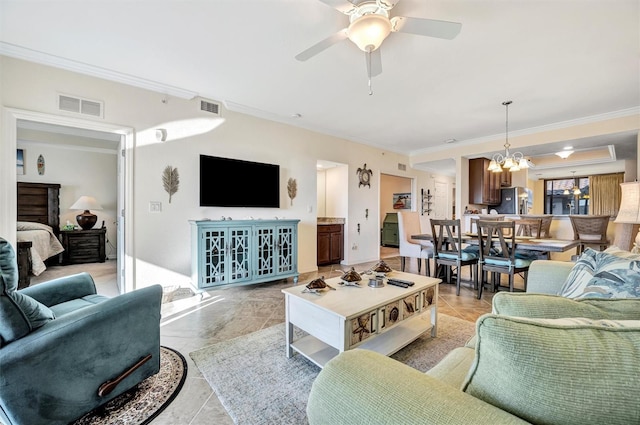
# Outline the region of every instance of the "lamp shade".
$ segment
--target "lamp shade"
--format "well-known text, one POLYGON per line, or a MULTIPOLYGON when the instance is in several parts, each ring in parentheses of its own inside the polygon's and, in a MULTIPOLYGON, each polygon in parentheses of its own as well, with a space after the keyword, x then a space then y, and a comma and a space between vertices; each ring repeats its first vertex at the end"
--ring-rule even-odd
POLYGON ((625 223, 636 224, 640 223, 640 182, 629 182, 625 183, 620 183, 622 198, 618 214, 614 222, 619 223, 625 223))
POLYGON ((102 210, 102 207, 97 201, 94 197, 86 196, 81 196, 69 209, 84 210, 84 212, 76 216, 77 221, 79 226, 84 230, 88 230, 92 229, 95 224, 97 220, 97 216, 89 211, 92 210, 102 210))
POLYGON ((94 197, 82 195, 69 209, 76 210, 102 210, 102 207, 94 197))

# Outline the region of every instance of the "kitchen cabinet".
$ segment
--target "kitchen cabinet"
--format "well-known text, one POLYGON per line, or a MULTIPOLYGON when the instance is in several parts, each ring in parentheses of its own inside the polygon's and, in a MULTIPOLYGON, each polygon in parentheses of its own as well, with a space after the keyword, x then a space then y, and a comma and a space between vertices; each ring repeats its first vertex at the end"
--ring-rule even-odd
POLYGON ((500 203, 500 194, 501 176, 505 171, 501 173, 494 173, 487 170, 490 160, 485 158, 469 159, 469 203, 483 205, 496 205, 500 203))
POLYGON ((317 264, 322 265, 338 263, 344 259, 344 228, 343 224, 318 224, 317 229, 317 264))
POLYGON ((508 187, 512 187, 512 173, 508 171, 504 170, 500 173, 493 173, 498 175, 500 180, 500 187, 504 188, 508 187))

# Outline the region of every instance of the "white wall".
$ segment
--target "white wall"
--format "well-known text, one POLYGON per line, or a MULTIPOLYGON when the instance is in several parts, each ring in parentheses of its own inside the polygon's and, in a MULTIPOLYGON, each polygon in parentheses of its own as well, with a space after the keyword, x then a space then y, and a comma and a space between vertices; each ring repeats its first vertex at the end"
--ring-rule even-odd
POLYGON ((326 170, 325 173, 325 217, 344 217, 348 216, 349 206, 348 202, 349 198, 348 188, 345 188, 344 183, 348 181, 348 176, 349 168, 346 166, 338 166, 326 170))
POLYGON ((326 208, 326 170, 321 170, 317 172, 317 195, 317 217, 327 217, 326 208))
POLYGON ((70 138, 77 142, 84 139, 84 145, 92 142, 84 138, 38 131, 19 129, 17 147, 25 150, 25 159, 26 163, 25 174, 17 176, 17 181, 43 183, 60 183, 60 226, 64 226, 68 221, 77 226, 76 215, 82 212, 68 209, 81 195, 94 196, 103 209, 91 211, 98 217, 95 227, 101 227, 103 219, 107 228, 107 239, 109 243, 106 248, 107 256, 111 259, 116 258, 117 235, 115 223, 117 206, 117 172, 116 141, 113 149, 90 148, 68 143, 70 138), (36 162, 40 154, 45 160, 45 175, 38 175, 36 162))
MULTIPOLYGON (((175 98, 145 90, 45 66, 0 56, 2 90, 0 101, 4 107, 62 115, 56 108, 56 96, 59 91, 105 102, 104 122, 133 128, 135 132, 134 148, 126 153, 132 164, 132 219, 126 226, 133 234, 132 243, 127 243, 126 248, 136 287, 157 283, 168 285, 189 283, 191 251, 189 220, 227 216, 237 219, 248 217, 263 218, 283 217, 300 219, 299 232, 299 272, 316 271, 316 229, 317 181, 316 162, 320 159, 348 164, 350 171, 341 185, 348 194, 348 211, 345 235, 347 247, 356 242, 358 249, 349 252, 349 265, 379 259, 379 188, 381 171, 416 177, 421 187, 428 181, 425 173, 410 169, 402 173, 395 171, 399 162, 408 163, 406 156, 286 125, 252 117, 222 109, 223 122, 210 122, 211 115, 200 111, 198 101, 175 98), (199 208, 198 190, 199 154, 204 154, 279 164, 281 168, 281 209, 199 208), (180 188, 169 204, 161 182, 162 171, 168 165, 178 168, 180 175, 180 188), (358 187, 358 177, 354 171, 364 163, 374 171, 370 187, 358 187), (290 176, 297 180, 298 194, 290 206, 285 184, 290 176), (155 128, 167 128, 169 141, 156 143, 155 128), (203 119, 216 128, 200 134, 187 135, 201 127, 203 119), (162 201, 162 213, 149 213, 149 201, 162 201), (368 220, 363 216, 367 207, 371 213, 368 220)), ((7 199, 15 180, 9 178, 0 182, 1 199, 7 199)), ((5 149, 2 165, 15 168, 15 153, 8 155, 5 149)), ((9 144, 7 132, 2 132, 1 144, 9 144)), ((245 176, 230 176, 223 184, 232 184, 234 179, 245 176)), ((5 226, 4 231, 10 232, 10 226, 5 226)))

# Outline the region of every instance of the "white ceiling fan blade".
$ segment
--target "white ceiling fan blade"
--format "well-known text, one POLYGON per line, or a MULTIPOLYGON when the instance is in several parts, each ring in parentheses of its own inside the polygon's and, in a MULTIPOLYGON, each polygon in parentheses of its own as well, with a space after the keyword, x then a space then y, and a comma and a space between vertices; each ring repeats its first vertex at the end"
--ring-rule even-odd
POLYGON ((305 61, 307 60, 335 44, 347 38, 348 38, 347 29, 345 28, 319 42, 295 56, 298 61, 305 61))
POLYGON ((461 29, 462 25, 461 23, 438 20, 406 17, 394 17, 390 19, 392 26, 392 31, 396 32, 409 33, 418 35, 427 36, 451 40, 457 36, 461 29))
POLYGON ((326 4, 331 7, 349 16, 356 8, 354 4, 349 1, 345 0, 320 0, 321 2, 326 4))
POLYGON ((367 69, 367 74, 370 78, 382 74, 382 65, 380 49, 377 49, 372 52, 365 52, 365 56, 367 69))
POLYGON ((400 0, 380 0, 380 5, 381 3, 382 7, 388 10, 392 9, 400 0))

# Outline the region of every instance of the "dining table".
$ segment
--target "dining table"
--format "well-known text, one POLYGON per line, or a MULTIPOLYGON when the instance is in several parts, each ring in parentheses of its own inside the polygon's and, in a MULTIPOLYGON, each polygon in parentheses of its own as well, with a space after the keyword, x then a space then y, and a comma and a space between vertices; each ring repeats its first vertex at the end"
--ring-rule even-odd
MULTIPOLYGON (((527 236, 516 236, 515 238, 516 248, 543 252, 564 252, 577 247, 579 243, 579 240, 574 240, 543 238, 538 238, 527 236)), ((466 232, 461 235, 462 242, 471 245, 475 245, 479 244, 477 234, 469 232, 466 232)), ((421 240, 428 240, 433 242, 433 236, 430 234, 416 234, 411 236, 412 239, 421 240)))

